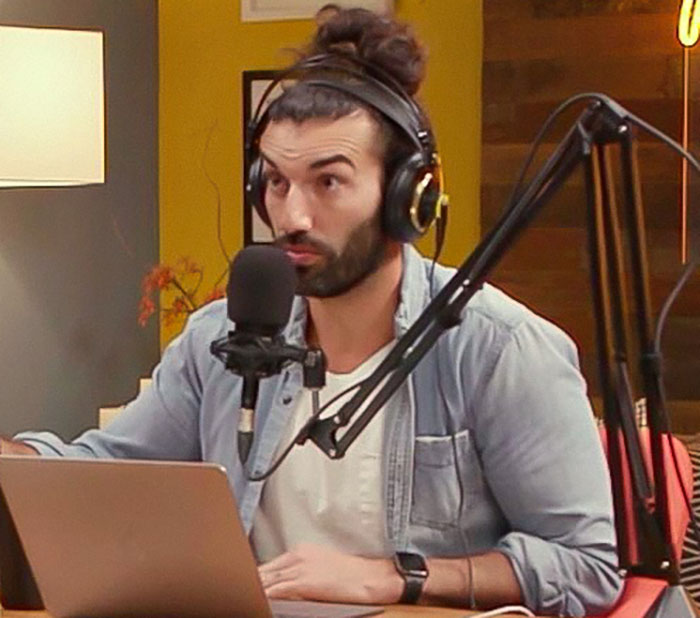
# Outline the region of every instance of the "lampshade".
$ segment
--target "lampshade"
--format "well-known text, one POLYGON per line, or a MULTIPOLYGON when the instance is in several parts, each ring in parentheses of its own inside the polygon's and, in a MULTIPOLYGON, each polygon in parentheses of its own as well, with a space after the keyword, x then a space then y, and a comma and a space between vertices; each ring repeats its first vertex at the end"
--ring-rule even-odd
POLYGON ((0 26, 0 187, 27 187, 77 185, 103 183, 105 175, 103 33, 94 31, 8 26, 0 26))

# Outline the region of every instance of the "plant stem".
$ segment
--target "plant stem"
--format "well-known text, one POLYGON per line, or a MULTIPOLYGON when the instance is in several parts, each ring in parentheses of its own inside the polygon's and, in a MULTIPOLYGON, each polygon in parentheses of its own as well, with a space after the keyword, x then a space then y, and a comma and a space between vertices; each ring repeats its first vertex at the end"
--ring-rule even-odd
POLYGON ((197 308, 196 302, 192 296, 179 282, 176 277, 172 277, 172 282, 178 290, 182 293, 185 300, 189 303, 191 311, 195 311, 197 308))

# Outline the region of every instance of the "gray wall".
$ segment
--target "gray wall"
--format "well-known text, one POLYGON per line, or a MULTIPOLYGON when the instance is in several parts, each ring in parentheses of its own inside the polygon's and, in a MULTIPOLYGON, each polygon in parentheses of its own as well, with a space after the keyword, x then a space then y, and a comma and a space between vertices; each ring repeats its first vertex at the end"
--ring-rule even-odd
POLYGON ((0 24, 102 29, 105 34, 105 70, 107 121, 107 184, 83 188, 0 190, 0 433, 10 434, 24 428, 51 429, 68 439, 96 422, 98 406, 123 402, 136 393, 138 376, 147 374, 159 357, 156 324, 144 330, 137 325, 137 306, 140 295, 140 279, 147 268, 158 260, 157 171, 157 0, 0 0, 0 24))

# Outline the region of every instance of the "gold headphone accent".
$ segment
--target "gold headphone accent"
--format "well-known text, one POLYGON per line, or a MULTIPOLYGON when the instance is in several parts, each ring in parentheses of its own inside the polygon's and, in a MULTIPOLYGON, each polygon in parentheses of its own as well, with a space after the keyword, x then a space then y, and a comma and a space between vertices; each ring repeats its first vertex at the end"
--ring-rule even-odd
POLYGON ((433 155, 433 163, 438 172, 439 190, 439 197, 436 202, 434 219, 437 220, 441 218, 449 206, 450 199, 448 194, 444 192, 445 185, 443 168, 439 154, 436 151, 433 155))
POLYGON ((426 189, 433 180, 433 174, 428 172, 423 177, 421 181, 416 184, 413 199, 410 208, 409 213, 412 225, 421 234, 427 230, 430 224, 426 226, 422 224, 419 219, 419 210, 422 197, 426 189))
POLYGON ((441 218, 445 209, 449 206, 449 198, 448 194, 444 192, 444 180, 443 169, 440 157, 438 153, 434 152, 432 158, 433 169, 437 172, 438 188, 438 197, 435 201, 434 206, 435 211, 428 225, 422 225, 419 218, 419 212, 421 200, 426 189, 434 179, 433 173, 428 172, 424 175, 421 181, 417 183, 415 188, 412 202, 409 211, 410 220, 413 226, 418 232, 422 234, 431 226, 433 222, 441 218))

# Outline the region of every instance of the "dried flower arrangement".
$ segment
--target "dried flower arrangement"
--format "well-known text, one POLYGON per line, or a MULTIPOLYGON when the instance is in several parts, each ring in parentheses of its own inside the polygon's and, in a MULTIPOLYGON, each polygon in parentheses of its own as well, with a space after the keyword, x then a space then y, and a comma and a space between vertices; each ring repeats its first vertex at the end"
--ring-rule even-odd
POLYGON ((158 299, 155 297, 163 292, 171 292, 167 301, 162 302, 160 310, 164 326, 170 326, 185 319, 190 314, 209 302, 224 297, 225 291, 222 285, 216 284, 207 294, 199 295, 203 277, 203 268, 189 257, 182 257, 174 265, 164 264, 158 264, 152 267, 142 280, 142 294, 139 304, 138 324, 145 326, 152 315, 156 313, 158 299))

